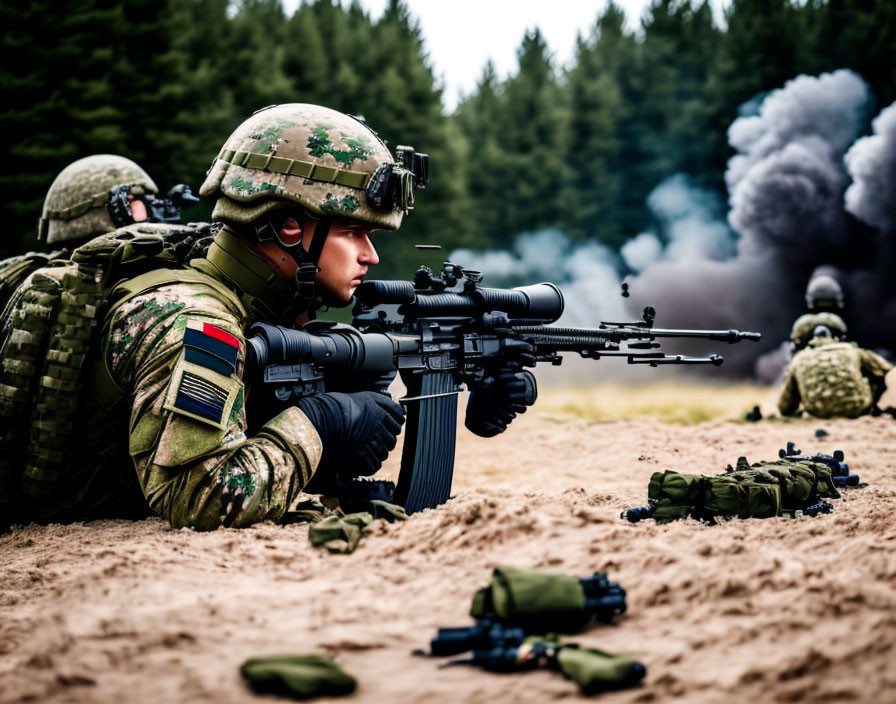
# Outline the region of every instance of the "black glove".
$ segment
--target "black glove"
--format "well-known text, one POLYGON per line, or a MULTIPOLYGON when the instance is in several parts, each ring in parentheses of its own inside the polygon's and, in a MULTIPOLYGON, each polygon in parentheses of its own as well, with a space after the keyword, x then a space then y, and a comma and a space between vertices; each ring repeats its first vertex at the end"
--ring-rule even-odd
POLYGON ((324 393, 301 399, 295 404, 306 415, 321 437, 323 448, 321 460, 317 473, 325 481, 327 476, 338 476, 344 478, 373 475, 397 444, 397 437, 404 422, 403 409, 389 397, 378 392, 363 391, 355 393, 324 393))
POLYGON ((465 425, 471 432, 482 437, 493 437, 504 431, 517 414, 523 413, 537 400, 537 387, 535 379, 531 372, 519 369, 518 365, 510 364, 497 371, 489 385, 471 391, 466 410, 465 425))

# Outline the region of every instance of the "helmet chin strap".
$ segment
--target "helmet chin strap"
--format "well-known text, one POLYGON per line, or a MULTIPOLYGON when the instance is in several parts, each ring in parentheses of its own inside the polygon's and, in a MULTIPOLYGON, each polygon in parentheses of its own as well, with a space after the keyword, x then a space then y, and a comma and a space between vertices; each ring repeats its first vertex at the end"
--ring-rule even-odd
POLYGON ((297 266, 295 277, 296 289, 295 311, 296 315, 307 312, 312 313, 323 306, 324 302, 316 278, 320 270, 318 263, 331 226, 331 219, 326 217, 316 219, 316 225, 309 249, 305 250, 300 241, 292 245, 285 245, 280 238, 280 231, 284 222, 275 222, 269 217, 255 227, 255 233, 259 242, 274 241, 293 259, 297 266))

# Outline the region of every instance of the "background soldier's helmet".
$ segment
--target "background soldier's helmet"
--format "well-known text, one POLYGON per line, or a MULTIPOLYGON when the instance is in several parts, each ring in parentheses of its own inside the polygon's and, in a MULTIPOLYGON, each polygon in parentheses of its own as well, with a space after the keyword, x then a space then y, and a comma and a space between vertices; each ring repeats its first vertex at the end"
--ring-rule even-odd
POLYGON ((805 295, 807 307, 810 311, 841 311, 844 307, 844 296, 839 283, 834 277, 826 273, 822 273, 811 277, 805 295))
POLYGON ((803 315, 796 320, 792 328, 791 339, 797 349, 805 347, 813 337, 815 329, 820 326, 827 328, 831 335, 840 338, 846 334, 847 328, 842 318, 832 313, 824 312, 803 315))
POLYGON ((39 225, 38 237, 50 243, 84 239, 115 230, 117 226, 113 222, 107 207, 111 189, 122 186, 144 189, 146 193, 155 194, 158 189, 147 173, 133 161, 117 155, 101 154, 80 159, 67 166, 54 180, 46 196, 39 225))
MULTIPOLYGON (((236 129, 214 161, 199 192, 204 196, 219 196, 212 218, 246 223, 251 222, 273 209, 296 202, 314 215, 344 217, 381 229, 394 230, 400 226, 403 214, 413 207, 414 160, 422 156, 410 151, 410 173, 397 164, 381 139, 362 120, 321 106, 294 103, 274 106, 256 112, 236 129)), ((416 179, 416 186, 425 186, 425 173, 416 179)))

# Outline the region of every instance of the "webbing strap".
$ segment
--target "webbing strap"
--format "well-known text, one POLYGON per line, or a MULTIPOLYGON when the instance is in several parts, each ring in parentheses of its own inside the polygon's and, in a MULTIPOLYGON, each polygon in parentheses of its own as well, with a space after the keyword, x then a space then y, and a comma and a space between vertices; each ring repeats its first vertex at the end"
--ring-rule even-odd
POLYGON ((336 184, 355 189, 362 190, 366 188, 371 176, 370 174, 337 168, 294 159, 273 156, 272 154, 266 154, 243 151, 238 151, 223 149, 216 159, 232 165, 248 169, 300 177, 312 180, 336 184))
MULTIPOLYGON (((109 199, 109 190, 95 194, 85 200, 63 209, 55 210, 47 210, 43 215, 42 220, 56 220, 67 221, 79 217, 92 209, 104 207, 109 199)), ((125 184, 121 187, 127 188, 132 194, 139 195, 143 194, 145 189, 139 184, 125 184)))
POLYGON ((82 215, 88 211, 95 208, 103 207, 108 199, 108 191, 92 195, 89 199, 63 209, 57 210, 47 210, 43 217, 48 220, 58 220, 67 221, 73 219, 82 215))

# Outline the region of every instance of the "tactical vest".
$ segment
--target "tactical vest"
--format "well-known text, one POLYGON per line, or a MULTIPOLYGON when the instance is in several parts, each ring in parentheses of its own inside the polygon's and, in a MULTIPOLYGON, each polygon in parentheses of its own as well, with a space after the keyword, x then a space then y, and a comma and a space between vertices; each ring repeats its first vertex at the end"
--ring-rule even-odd
POLYGON ((85 393, 90 393, 107 408, 122 394, 109 376, 98 349, 99 324, 107 312, 110 292, 119 282, 136 277, 148 286, 160 286, 159 277, 174 280, 205 276, 184 268, 187 260, 202 254, 201 245, 210 241, 211 226, 144 224, 131 225, 98 237, 74 250, 69 260, 52 261, 29 274, 8 299, 0 320, 0 509, 48 498, 72 455, 74 427, 85 393))
POLYGON ((670 471, 653 473, 649 484, 648 497, 655 506, 653 517, 660 523, 690 516, 702 520, 711 521, 718 517, 765 518, 795 513, 814 505, 823 499, 841 497, 833 482, 830 469, 822 463, 785 460, 748 464, 745 458, 739 458, 736 468, 729 466, 724 474, 713 476, 686 474, 670 471))
MULTIPOLYGON (((46 266, 50 261, 65 259, 71 254, 69 250, 58 250, 50 253, 30 252, 0 261, 0 315, 13 293, 31 273, 42 267, 46 266)), ((0 320, 6 319, 1 316, 0 320)))

